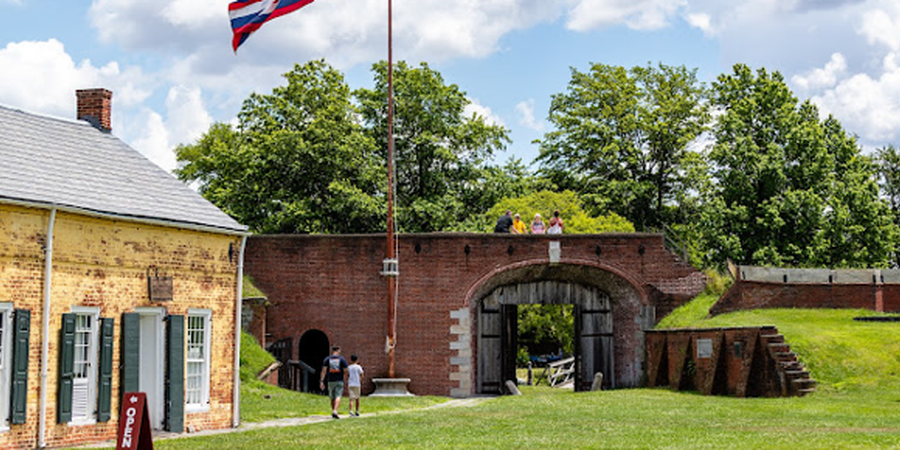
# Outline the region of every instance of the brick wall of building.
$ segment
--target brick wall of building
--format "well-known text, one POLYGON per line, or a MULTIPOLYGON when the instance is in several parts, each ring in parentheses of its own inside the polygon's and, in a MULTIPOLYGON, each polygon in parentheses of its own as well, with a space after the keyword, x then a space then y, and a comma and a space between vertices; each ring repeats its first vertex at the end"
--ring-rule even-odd
MULTIPOLYGON (((185 428, 198 430, 230 427, 232 418, 235 301, 238 237, 120 221, 106 220, 58 212, 54 232, 47 394, 46 442, 51 448, 114 438, 119 408, 119 382, 121 315, 141 307, 164 307, 167 314, 186 314, 191 307, 212 310, 211 339, 210 407, 208 412, 185 414, 185 428), (81 426, 56 424, 56 401, 58 381, 58 345, 61 316, 75 306, 100 307, 100 316, 115 319, 112 390, 112 418, 109 422, 81 426), (173 278, 173 301, 149 302, 147 272, 151 268, 158 268, 173 278)), ((41 346, 43 313, 44 247, 50 211, 0 205, 0 302, 14 303, 15 308, 31 310, 27 424, 12 426, 9 432, 0 433, 0 448, 35 447, 38 432, 41 346)))
MULTIPOLYGON (((584 276, 574 269, 565 274, 565 267, 588 267, 597 272, 612 274, 633 288, 646 306, 659 306, 666 311, 694 296, 705 285, 705 278, 693 268, 679 261, 664 248, 661 235, 633 233, 629 234, 540 236, 437 233, 401 235, 399 239, 400 267, 396 359, 396 375, 413 379, 409 389, 419 394, 462 395, 461 388, 471 388, 472 382, 465 380, 472 368, 461 363, 472 358, 476 340, 460 338, 460 326, 468 326, 473 334, 476 321, 464 319, 467 310, 471 319, 474 303, 500 284, 523 281, 521 273, 540 274, 539 268, 549 266, 549 242, 558 240, 561 250, 559 278, 584 276)), ((267 328, 272 342, 290 336, 295 344, 306 331, 316 329, 325 333, 333 344, 341 345, 344 355, 359 353, 368 375, 364 392, 374 389, 369 379, 387 373, 387 360, 384 354, 387 317, 386 280, 379 275, 386 250, 384 235, 314 236, 254 236, 248 240, 245 271, 270 298, 267 328)))

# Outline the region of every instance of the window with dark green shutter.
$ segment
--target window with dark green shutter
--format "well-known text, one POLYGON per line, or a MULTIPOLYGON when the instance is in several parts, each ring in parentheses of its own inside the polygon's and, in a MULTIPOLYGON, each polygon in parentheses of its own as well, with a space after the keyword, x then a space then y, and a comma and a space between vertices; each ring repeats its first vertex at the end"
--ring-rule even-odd
POLYGON ((166 391, 166 431, 179 433, 183 431, 184 419, 184 347, 185 343, 184 328, 184 316, 178 315, 168 315, 167 340, 166 391))
POLYGON ((27 386, 29 354, 30 316, 30 311, 18 309, 14 311, 13 328, 13 345, 11 383, 10 424, 22 424, 26 423, 27 399, 27 386))
POLYGON ((113 360, 113 349, 114 319, 110 318, 101 318, 98 390, 97 419, 100 422, 105 422, 110 420, 111 414, 111 407, 113 360))
POLYGON ((121 366, 120 377, 120 400, 124 393, 131 392, 138 392, 140 388, 140 315, 137 313, 123 313, 122 318, 121 343, 120 362, 121 366))
POLYGON ((62 315, 62 324, 60 337, 59 370, 59 381, 57 403, 57 423, 69 423, 72 419, 72 403, 74 371, 76 314, 67 313, 62 315))

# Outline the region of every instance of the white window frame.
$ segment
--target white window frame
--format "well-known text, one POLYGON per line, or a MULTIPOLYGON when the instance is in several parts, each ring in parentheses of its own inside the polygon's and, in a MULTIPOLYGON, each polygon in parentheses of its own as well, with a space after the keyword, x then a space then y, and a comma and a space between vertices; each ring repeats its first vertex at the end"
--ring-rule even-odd
POLYGON ((185 413, 209 412, 211 353, 211 341, 212 311, 208 309, 189 309, 185 321, 185 396, 185 413), (200 318, 205 322, 202 332, 202 358, 191 357, 191 342, 193 329, 191 327, 192 318, 200 318), (201 370, 199 393, 199 400, 191 401, 193 397, 189 391, 191 371, 192 365, 199 365, 201 370))
MULTIPOLYGON (((86 415, 80 416, 75 408, 74 401, 74 391, 73 396, 72 418, 71 425, 83 425, 96 423, 97 403, 97 394, 99 354, 100 318, 100 307, 71 306, 71 312, 76 315, 76 336, 75 338, 77 346, 77 326, 78 320, 77 316, 90 316, 92 320, 92 329, 89 337, 88 360, 89 366, 87 372, 87 403, 89 410, 86 415)), ((77 358, 77 347, 75 357, 77 358)))
POLYGON ((14 306, 13 303, 0 303, 0 337, 0 386, 0 427, 0 432, 5 432, 9 430, 10 426, 10 407, 12 391, 11 386, 12 347, 13 343, 12 338, 14 324, 13 319, 14 306))

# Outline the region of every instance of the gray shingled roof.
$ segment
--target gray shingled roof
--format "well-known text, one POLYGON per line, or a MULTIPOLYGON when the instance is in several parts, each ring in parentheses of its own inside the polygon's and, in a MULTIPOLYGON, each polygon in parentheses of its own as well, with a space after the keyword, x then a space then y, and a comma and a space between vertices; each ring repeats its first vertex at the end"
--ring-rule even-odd
POLYGON ((158 220, 180 224, 243 232, 247 229, 184 184, 114 136, 100 131, 86 122, 46 117, 0 106, 0 202, 10 200, 72 208, 128 218, 158 220))

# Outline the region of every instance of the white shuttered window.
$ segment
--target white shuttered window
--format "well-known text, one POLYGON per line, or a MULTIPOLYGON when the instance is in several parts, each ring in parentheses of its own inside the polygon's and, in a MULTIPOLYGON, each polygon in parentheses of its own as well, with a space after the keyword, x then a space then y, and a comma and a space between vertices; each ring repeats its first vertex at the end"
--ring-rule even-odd
POLYGON ((188 312, 186 323, 186 346, 185 402, 187 412, 207 410, 209 405, 210 351, 211 310, 192 310, 188 312))

